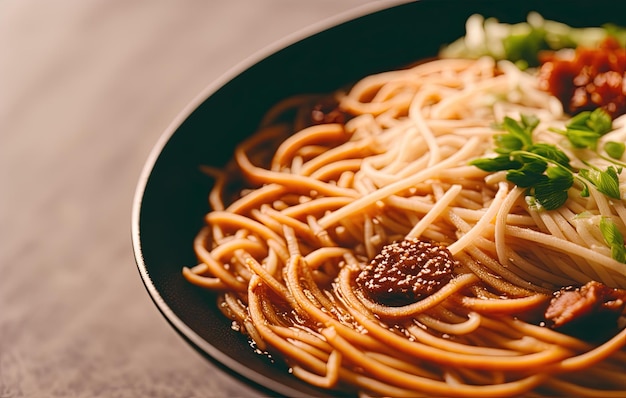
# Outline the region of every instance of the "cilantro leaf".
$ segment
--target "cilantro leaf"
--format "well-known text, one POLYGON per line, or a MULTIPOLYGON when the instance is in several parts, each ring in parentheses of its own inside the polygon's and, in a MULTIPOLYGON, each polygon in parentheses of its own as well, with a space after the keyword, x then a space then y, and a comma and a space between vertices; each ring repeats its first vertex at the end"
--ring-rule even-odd
POLYGON ((565 134, 568 139, 573 146, 577 148, 588 148, 595 149, 597 145, 597 142, 600 137, 597 133, 593 131, 577 129, 573 128, 567 128, 565 134))
MULTIPOLYGON (((566 153, 555 145, 542 142, 533 143, 533 132, 539 124, 539 119, 533 115, 520 115, 519 121, 507 116, 497 128, 503 129, 505 133, 494 135, 496 157, 476 159, 469 163, 489 172, 506 171, 506 179, 522 188, 526 188, 528 193, 536 203, 548 210, 557 209, 567 201, 569 190, 577 179, 582 185, 581 197, 589 197, 589 183, 596 187, 598 191, 611 198, 621 199, 618 175, 623 169, 611 165, 604 171, 592 166, 588 169, 575 170, 570 164, 570 159, 566 153)), ((593 111, 582 112, 572 118, 566 126, 566 131, 553 130, 566 136, 574 147, 595 149, 599 138, 612 129, 612 120, 604 110, 599 108, 593 111)), ((610 156, 622 156, 626 145, 618 143, 607 143, 605 149, 610 156)))
POLYGON ((602 171, 598 169, 582 169, 578 172, 582 177, 594 185, 602 193, 614 199, 621 199, 621 196, 619 188, 619 181, 618 176, 621 172, 621 168, 617 168, 613 166, 608 166, 606 170, 602 171))
POLYGON ((484 158, 476 159, 470 162, 470 165, 474 165, 484 171, 493 172, 512 169, 517 169, 523 165, 518 161, 510 158, 510 156, 503 155, 491 158, 484 158))
POLYGON ((624 245, 624 239, 622 234, 617 227, 617 225, 608 217, 602 217, 599 225, 601 233, 604 239, 611 249, 611 255, 613 259, 622 263, 626 263, 626 248, 624 245))
POLYGON ((566 202, 568 198, 568 194, 567 190, 554 190, 549 187, 552 183, 548 180, 543 182, 536 185, 534 194, 537 201, 547 210, 553 210, 557 209, 562 206, 566 202))
POLYGON ((521 117, 521 120, 519 122, 514 119, 510 117, 506 116, 503 122, 503 127, 511 136, 515 137, 521 141, 524 146, 528 146, 532 145, 532 133, 537 124, 533 124, 534 120, 530 117, 521 117), (526 123, 530 122, 530 124, 526 123))
POLYGON ((587 122, 589 118, 589 116, 591 112, 589 111, 584 111, 577 114, 570 119, 566 126, 566 127, 571 128, 588 129, 587 122))
POLYGON ((543 143, 536 143, 531 146, 527 149, 528 151, 543 157, 559 164, 567 168, 570 168, 570 160, 568 156, 554 145, 543 143))
POLYGON ((573 184, 574 179, 569 157, 554 145, 543 143, 534 143, 532 138, 533 132, 541 121, 534 115, 521 115, 519 121, 509 117, 505 117, 502 123, 496 127, 505 131, 505 133, 494 135, 495 151, 499 155, 492 158, 485 158, 473 160, 469 163, 489 172, 500 171, 507 171, 506 179, 519 187, 528 189, 529 195, 533 196, 536 202, 544 208, 550 210, 560 207, 568 199, 568 191, 573 184))
POLYGON ((520 114, 520 120, 522 125, 528 130, 528 131, 530 135, 539 124, 540 120, 536 115, 530 114, 520 114))
POLYGON ((532 186, 539 182, 548 166, 546 162, 537 158, 531 158, 524 161, 521 167, 509 170, 506 177, 506 179, 523 188, 527 188, 532 186))
POLYGON ((537 201, 547 210, 553 210, 562 206, 568 200, 568 190, 572 187, 574 180, 572 172, 562 167, 555 166, 551 166, 547 168, 545 175, 534 185, 534 195, 537 201))
POLYGON ((570 119, 569 123, 565 126, 568 128, 591 131, 601 136, 612 130, 612 120, 610 115, 602 108, 597 108, 592 111, 584 111, 579 113, 570 119))
POLYGON ((577 148, 585 148, 596 149, 597 143, 600 137, 612 130, 612 120, 610 115, 602 108, 598 108, 592 111, 583 111, 573 117, 566 126, 565 132, 560 132, 565 135, 573 146, 577 148))
POLYGON ((574 179, 574 175, 569 171, 561 167, 550 166, 546 171, 546 175, 547 175, 551 183, 554 190, 561 190, 566 191, 573 186, 574 179))
POLYGON ((597 108, 590 113, 587 122, 587 126, 599 135, 602 136, 612 130, 612 121, 611 117, 603 108, 597 108))
POLYGON ((605 152, 612 158, 617 160, 622 158, 626 148, 626 143, 609 141, 605 143, 604 148, 605 152))
POLYGON ((501 154, 508 154, 513 151, 523 150, 524 144, 523 140, 513 135, 509 134, 499 134, 494 136, 494 141, 496 145, 495 152, 501 154))

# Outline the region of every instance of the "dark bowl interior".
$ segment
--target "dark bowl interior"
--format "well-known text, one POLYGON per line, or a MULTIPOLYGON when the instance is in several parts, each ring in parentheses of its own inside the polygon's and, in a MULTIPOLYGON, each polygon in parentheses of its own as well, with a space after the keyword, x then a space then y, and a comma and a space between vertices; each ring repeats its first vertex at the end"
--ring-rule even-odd
POLYGON ((252 383, 263 392, 291 396, 337 396, 337 392, 322 391, 307 385, 290 375, 285 366, 255 353, 245 337, 231 330, 230 322, 218 311, 212 294, 189 284, 181 277, 181 267, 196 265, 191 243, 209 209, 207 197, 212 182, 197 168, 200 164, 223 165, 230 157, 235 145, 253 132, 265 111, 280 99, 299 93, 327 93, 369 74, 404 66, 422 58, 434 56, 442 45, 464 34, 464 21, 473 13, 496 17, 504 22, 524 21, 529 11, 536 10, 545 17, 578 26, 595 26, 608 22, 626 25, 626 3, 612 0, 574 1, 525 0, 516 2, 500 1, 466 1, 426 0, 382 9, 380 5, 358 9, 314 32, 303 32, 300 40, 269 49, 254 62, 240 67, 206 90, 164 135, 148 160, 138 186, 133 209, 132 238, 138 267, 149 294, 172 326, 202 354, 245 382, 252 383))

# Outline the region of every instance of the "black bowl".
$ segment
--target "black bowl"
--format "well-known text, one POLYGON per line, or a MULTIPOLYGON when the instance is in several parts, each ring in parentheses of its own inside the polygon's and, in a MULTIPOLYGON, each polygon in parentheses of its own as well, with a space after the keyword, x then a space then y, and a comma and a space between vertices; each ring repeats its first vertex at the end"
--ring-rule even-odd
POLYGON ((612 0, 580 0, 557 1, 541 0, 507 1, 426 0, 412 3, 383 2, 360 8, 301 33, 298 40, 279 44, 258 55, 255 61, 240 66, 206 89, 179 116, 158 142, 146 163, 135 196, 132 221, 132 239, 138 268, 148 291, 158 308, 174 328, 202 354, 232 373, 264 390, 288 396, 337 396, 336 392, 323 391, 312 387, 291 376, 286 367, 254 352, 246 338, 231 329, 231 323, 217 310, 214 295, 186 282, 181 275, 181 267, 195 265, 192 241, 209 209, 207 197, 212 182, 198 170, 201 164, 224 165, 230 157, 236 144, 253 132, 265 112, 280 99, 299 93, 326 93, 351 83, 366 75, 407 65, 419 59, 436 55, 441 46, 463 35, 466 18, 475 13, 495 17, 504 22, 524 22, 529 11, 536 10, 547 19, 557 20, 576 26, 597 26, 607 22, 626 25, 626 3, 612 0))

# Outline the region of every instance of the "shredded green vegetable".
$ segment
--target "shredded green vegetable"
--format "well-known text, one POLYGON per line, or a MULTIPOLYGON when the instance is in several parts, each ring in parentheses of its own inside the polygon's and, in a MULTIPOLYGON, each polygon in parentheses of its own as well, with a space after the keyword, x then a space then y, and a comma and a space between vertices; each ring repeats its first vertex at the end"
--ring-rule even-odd
POLYGON ((446 58, 478 58, 482 56, 490 56, 498 60, 510 60, 522 69, 539 65, 538 53, 542 50, 558 50, 566 48, 574 48, 578 46, 595 46, 609 36, 615 37, 622 45, 626 44, 626 29, 609 24, 598 27, 575 28, 559 22, 544 19, 541 15, 535 12, 530 12, 526 21, 514 24, 503 23, 494 18, 485 18, 480 15, 472 15, 466 22, 466 35, 443 48, 439 55, 446 58))

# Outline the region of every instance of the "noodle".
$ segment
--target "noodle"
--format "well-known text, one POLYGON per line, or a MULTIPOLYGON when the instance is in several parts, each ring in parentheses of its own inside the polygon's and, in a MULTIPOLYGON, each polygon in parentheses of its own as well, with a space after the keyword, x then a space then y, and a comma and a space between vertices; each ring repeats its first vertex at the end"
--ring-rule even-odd
POLYGON ((289 109, 309 106, 304 95, 279 105, 265 118, 261 131, 236 148, 234 163, 224 172, 208 170, 217 179, 209 198, 214 210, 206 216, 206 225, 193 243, 200 264, 182 271, 189 282, 220 292, 219 308, 252 339, 259 350, 284 358, 296 377, 322 388, 356 391, 363 395, 490 397, 529 395, 623 396, 626 392, 623 375, 626 370, 626 330, 594 343, 553 330, 537 321, 536 313, 546 307, 553 292, 567 285, 581 285, 593 280, 614 288, 626 289, 626 264, 613 259, 597 227, 600 217, 609 217, 625 231, 626 209, 622 200, 609 199, 592 186, 588 197, 577 195, 581 188, 575 184, 565 204, 557 210, 540 209, 501 173, 490 174, 467 164, 473 159, 489 156, 495 131, 491 127, 505 116, 538 115, 540 122, 535 133, 544 142, 557 144, 561 136, 550 131, 550 126, 563 126, 568 117, 550 94, 539 89, 532 72, 523 72, 504 60, 437 59, 406 69, 366 77, 338 96, 340 109, 353 118, 310 126, 299 117, 291 124, 282 117, 289 109), (372 260, 387 246, 406 239, 435 241, 451 253, 456 264, 439 289, 400 306, 379 301, 358 282, 372 260))

